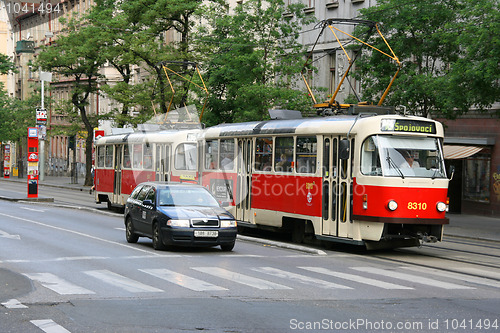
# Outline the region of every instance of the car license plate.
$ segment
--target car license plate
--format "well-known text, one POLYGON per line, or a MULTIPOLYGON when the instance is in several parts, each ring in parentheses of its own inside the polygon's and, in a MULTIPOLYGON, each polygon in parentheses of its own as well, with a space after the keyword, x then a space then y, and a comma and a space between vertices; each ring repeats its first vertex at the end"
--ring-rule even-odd
POLYGON ((218 237, 218 231, 202 230, 195 230, 194 232, 194 236, 197 237, 218 237))

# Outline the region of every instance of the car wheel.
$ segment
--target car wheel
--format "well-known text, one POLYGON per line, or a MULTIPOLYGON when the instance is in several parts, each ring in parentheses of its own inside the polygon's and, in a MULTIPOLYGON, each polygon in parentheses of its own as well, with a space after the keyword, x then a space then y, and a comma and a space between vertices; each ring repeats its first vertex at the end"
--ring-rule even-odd
POLYGON ((154 223, 153 228, 153 233, 152 237, 153 243, 153 248, 156 250, 164 250, 167 248, 166 247, 163 242, 162 236, 160 228, 159 223, 154 223))
POLYGON ((223 251, 227 252, 232 251, 233 247, 234 249, 235 244, 234 242, 229 244, 224 244, 220 245, 220 246, 222 250, 223 251))
POLYGON ((130 217, 128 217, 126 221, 126 239, 128 243, 135 243, 138 241, 139 237, 138 235, 134 233, 134 229, 132 221, 130 217))

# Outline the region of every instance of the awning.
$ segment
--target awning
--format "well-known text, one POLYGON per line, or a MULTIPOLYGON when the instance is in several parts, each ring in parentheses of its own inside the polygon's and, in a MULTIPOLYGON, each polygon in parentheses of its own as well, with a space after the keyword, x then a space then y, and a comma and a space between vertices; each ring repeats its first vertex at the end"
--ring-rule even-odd
POLYGON ((447 159, 461 159, 469 157, 477 153, 483 149, 483 147, 473 146, 462 146, 448 145, 444 145, 443 150, 444 148, 444 158, 447 159))

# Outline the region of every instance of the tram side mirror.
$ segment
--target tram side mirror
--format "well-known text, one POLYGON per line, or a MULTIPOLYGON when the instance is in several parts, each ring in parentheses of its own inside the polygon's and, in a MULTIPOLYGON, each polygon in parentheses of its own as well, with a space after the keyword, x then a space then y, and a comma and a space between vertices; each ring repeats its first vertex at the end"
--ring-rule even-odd
POLYGON ((343 160, 349 159, 350 153, 350 147, 349 140, 347 139, 341 139, 339 143, 339 158, 343 160))
POLYGON ((451 181, 453 178, 455 171, 455 166, 451 165, 450 165, 448 170, 449 180, 451 181))

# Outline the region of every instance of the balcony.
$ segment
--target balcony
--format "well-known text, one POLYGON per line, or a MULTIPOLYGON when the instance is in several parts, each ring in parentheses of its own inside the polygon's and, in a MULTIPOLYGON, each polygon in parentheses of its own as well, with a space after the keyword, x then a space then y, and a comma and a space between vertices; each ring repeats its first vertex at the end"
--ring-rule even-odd
POLYGON ((34 41, 23 40, 16 42, 16 50, 15 48, 16 53, 34 53, 34 48, 35 44, 34 41))

